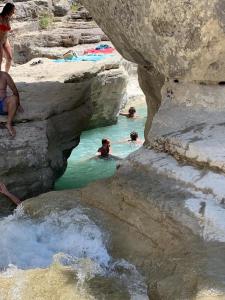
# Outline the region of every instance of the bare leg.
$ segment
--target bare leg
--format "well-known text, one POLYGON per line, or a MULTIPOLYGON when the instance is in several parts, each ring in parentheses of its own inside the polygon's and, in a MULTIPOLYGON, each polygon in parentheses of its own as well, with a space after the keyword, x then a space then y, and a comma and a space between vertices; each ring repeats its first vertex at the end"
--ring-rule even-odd
POLYGON ((3 57, 3 47, 0 43, 0 70, 1 72, 1 68, 3 57))
POLYGON ((8 39, 7 39, 5 43, 3 45, 4 55, 6 59, 5 69, 5 73, 6 72, 8 73, 12 63, 12 50, 9 42, 8 39))
POLYGON ((15 129, 12 124, 14 117, 15 117, 18 106, 18 99, 14 94, 13 96, 7 97, 6 102, 6 110, 8 113, 8 117, 7 124, 6 126, 11 136, 15 137, 16 133, 15 129))

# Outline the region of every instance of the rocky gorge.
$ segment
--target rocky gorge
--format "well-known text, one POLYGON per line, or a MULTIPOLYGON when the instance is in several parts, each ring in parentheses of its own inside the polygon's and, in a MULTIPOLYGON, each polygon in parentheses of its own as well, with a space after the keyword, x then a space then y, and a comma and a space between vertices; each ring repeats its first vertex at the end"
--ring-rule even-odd
MULTIPOLYGON (((81 190, 56 192, 51 192, 24 202, 23 206, 27 216, 37 219, 56 211, 69 210, 81 205, 92 209, 90 214, 103 230, 109 233, 108 248, 113 257, 126 259, 135 264, 145 277, 150 299, 225 299, 225 245, 224 200, 225 196, 224 181, 224 144, 223 139, 224 117, 224 58, 225 54, 224 9, 223 1, 215 0, 209 2, 180 0, 176 1, 137 0, 133 1, 83 0, 84 4, 121 54, 128 60, 138 64, 139 83, 145 94, 148 108, 148 117, 145 129, 145 142, 143 147, 118 164, 115 177, 94 183, 81 190)), ((77 115, 73 108, 78 103, 85 113, 85 122, 91 118, 89 106, 91 101, 71 100, 61 105, 61 99, 53 97, 51 109, 48 110, 48 102, 36 108, 38 118, 33 125, 37 126, 40 116, 44 119, 44 130, 53 140, 49 139, 50 145, 45 141, 46 154, 56 174, 64 168, 58 167, 63 161, 62 153, 67 153, 78 141, 80 132, 83 128, 79 128, 78 136, 64 140, 69 133, 70 117, 61 115, 69 113, 77 115), (57 109, 63 110, 58 119, 54 120, 57 109), (67 119, 68 126, 64 126, 67 119), (59 127, 63 123, 63 130, 59 127)), ((100 63, 96 65, 87 65, 85 75, 73 76, 74 72, 73 67, 54 71, 53 82, 61 76, 66 84, 73 82, 82 91, 98 76, 103 77, 110 72, 120 72, 113 62, 110 68, 100 63), (84 83, 81 79, 92 73, 84 83)), ((35 90, 31 79, 24 75, 25 68, 30 68, 29 64, 17 68, 14 74, 30 84, 30 93, 35 90)), ((36 81, 42 81, 41 70, 45 64, 54 70, 52 63, 44 61, 43 65, 36 66, 36 81)), ((35 94, 36 99, 40 99, 39 87, 35 94)), ((113 299, 127 299, 121 295, 113 299)), ((43 74, 44 81, 50 75, 43 74)), ((23 165, 27 166, 27 158, 23 165)))
MULTIPOLYGON (((62 16, 46 30, 38 30, 40 11, 55 13, 54 8, 47 2, 39 4, 32 1, 16 2, 17 16, 14 22, 15 31, 12 38, 12 43, 15 55, 15 66, 10 72, 19 90, 22 104, 25 110, 24 114, 18 114, 15 121, 17 135, 14 140, 9 137, 6 130, 1 130, 1 150, 2 158, 0 170, 1 180, 7 184, 9 188, 23 199, 49 190, 53 188, 55 180, 62 175, 65 170, 70 153, 79 143, 81 132, 85 129, 109 125, 116 122, 118 113, 121 107, 127 101, 126 90, 128 79, 127 72, 124 67, 122 58, 117 52, 103 60, 98 62, 87 61, 83 62, 72 62, 58 63, 52 59, 61 58, 64 53, 70 51, 84 52, 86 49, 96 47, 101 39, 107 39, 104 33, 92 22, 74 20, 68 14, 70 6, 60 3, 65 9, 62 16), (74 43, 68 45, 65 41, 72 33, 70 27, 74 25, 74 43), (67 23, 67 18, 71 18, 72 25, 67 23), (64 40, 64 44, 59 41, 60 35, 64 40), (36 42, 39 46, 39 53, 35 47, 36 42), (77 45, 80 36, 81 45, 77 45), (64 34, 60 33, 60 26, 64 34), (41 64, 35 64, 41 60, 41 64), (24 51, 25 45, 28 50, 24 51)), ((5 122, 6 118, 1 116, 1 122, 5 122)))

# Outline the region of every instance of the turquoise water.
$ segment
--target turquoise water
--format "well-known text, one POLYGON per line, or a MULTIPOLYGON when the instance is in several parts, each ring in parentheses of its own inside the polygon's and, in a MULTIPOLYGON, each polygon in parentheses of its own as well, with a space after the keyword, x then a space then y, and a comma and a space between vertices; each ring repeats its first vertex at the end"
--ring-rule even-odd
POLYGON ((138 117, 135 119, 129 119, 119 115, 118 124, 102 128, 99 128, 83 132, 79 146, 73 151, 68 161, 68 166, 66 171, 62 177, 55 183, 55 190, 71 189, 84 187, 89 183, 96 180, 113 176, 116 169, 116 160, 112 159, 107 160, 94 158, 98 148, 101 147, 101 142, 102 138, 109 138, 111 142, 112 155, 122 158, 126 157, 127 155, 136 150, 141 146, 136 144, 127 142, 131 131, 137 131, 141 140, 144 141, 144 128, 147 114, 145 104, 136 107, 138 117))

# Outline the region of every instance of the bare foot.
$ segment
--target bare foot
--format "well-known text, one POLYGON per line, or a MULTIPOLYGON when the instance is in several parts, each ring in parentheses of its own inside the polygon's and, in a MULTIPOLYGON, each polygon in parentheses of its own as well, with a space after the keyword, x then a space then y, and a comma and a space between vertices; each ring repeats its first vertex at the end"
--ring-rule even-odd
POLYGON ((7 124, 6 127, 8 130, 11 136, 14 137, 16 136, 16 131, 12 125, 11 124, 7 124))

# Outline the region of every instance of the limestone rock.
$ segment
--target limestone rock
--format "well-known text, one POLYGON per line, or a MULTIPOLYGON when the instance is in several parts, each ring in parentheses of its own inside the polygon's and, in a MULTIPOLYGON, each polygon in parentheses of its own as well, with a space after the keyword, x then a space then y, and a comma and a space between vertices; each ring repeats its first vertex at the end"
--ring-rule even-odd
POLYGON ((118 50, 128 59, 138 63, 139 83, 145 94, 148 107, 148 117, 145 129, 145 145, 158 151, 169 154, 179 161, 208 171, 225 172, 224 150, 224 117, 225 113, 224 80, 225 37, 224 26, 224 6, 223 1, 212 1, 208 4, 203 1, 138 1, 98 1, 98 5, 93 1, 83 0, 85 5, 114 43, 118 50))
MULTIPOLYGON (((203 188, 197 183, 185 181, 185 174, 189 175, 193 172, 187 167, 179 166, 174 159, 165 154, 159 155, 153 151, 142 149, 128 157, 127 161, 121 162, 117 173, 113 178, 94 183, 83 189, 48 193, 24 202, 24 211, 33 218, 38 218, 46 216, 53 212, 60 210, 69 210, 81 204, 85 207, 91 206, 91 210, 87 210, 88 215, 105 231, 110 234, 110 239, 108 244, 109 250, 113 257, 128 259, 142 271, 149 283, 149 297, 153 299, 198 299, 210 297, 214 299, 223 299, 225 294, 224 272, 225 268, 225 228, 223 224, 223 208, 214 198, 213 194, 204 192, 203 188), (200 204, 203 200, 207 201, 205 208, 200 204)), ((201 173, 196 170, 192 177, 197 177, 197 172, 201 173)))
POLYGON ((50 13, 52 8, 51 3, 49 0, 43 0, 41 1, 29 1, 17 2, 15 3, 16 9, 15 20, 20 21, 28 20, 37 19, 40 14, 45 13, 50 13))
POLYGON ((67 0, 53 0, 53 7, 54 15, 57 16, 61 16, 59 17, 67 15, 68 11, 69 13, 70 8, 69 1, 67 0))
POLYGON ((224 2, 220 0, 213 0, 207 3, 203 0, 198 1, 174 0, 165 1, 149 0, 122 1, 118 0, 113 1, 107 0, 83 0, 83 2, 100 25, 102 29, 106 32, 114 44, 120 51, 124 57, 137 63, 143 65, 153 64, 157 71, 168 77, 183 77, 198 80, 219 81, 224 80, 224 66, 225 54, 224 45, 225 41, 224 22, 224 2))
MULTIPOLYGON (((25 112, 17 115, 15 125, 17 133, 15 140, 9 137, 7 130, 0 129, 1 140, 0 155, 0 173, 1 181, 5 182, 12 191, 22 198, 32 195, 39 194, 52 188, 57 177, 61 176, 65 169, 71 150, 78 145, 81 132, 90 125, 89 120, 93 114, 91 126, 104 125, 115 122, 115 116, 118 112, 126 84, 126 75, 122 69, 107 70, 107 62, 93 63, 89 62, 73 63, 56 63, 44 58, 43 63, 32 67, 30 63, 14 68, 11 73, 18 87, 25 112), (117 95, 113 94, 114 88, 117 88, 117 95)), ((109 60, 110 68, 119 68, 116 64, 109 60)), ((6 118, 1 118, 2 122, 6 118)))
POLYGON ((38 21, 27 22, 14 22, 12 26, 15 33, 10 37, 10 41, 13 48, 14 54, 14 62, 19 64, 27 62, 33 58, 42 56, 47 57, 54 57, 54 55, 49 55, 46 53, 48 49, 45 52, 45 48, 52 48, 49 52, 56 52, 61 48, 63 54, 68 50, 63 48, 69 48, 77 46, 79 44, 89 44, 96 43, 107 40, 107 38, 100 28, 93 22, 77 22, 65 20, 60 19, 60 22, 54 23, 53 22, 52 27, 39 31, 38 28, 38 21))
POLYGON ((126 100, 125 95, 126 95, 127 79, 126 75, 123 69, 115 69, 113 70, 105 71, 98 74, 95 78, 92 85, 91 96, 93 108, 93 115, 91 119, 89 124, 89 128, 93 128, 98 127, 109 125, 116 123, 118 113, 126 100))

